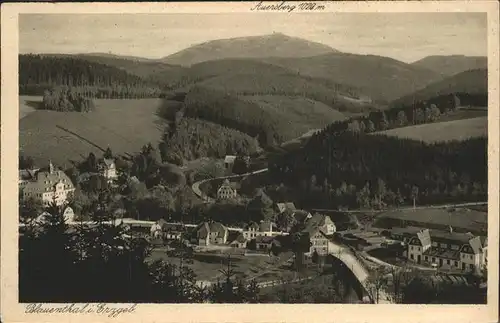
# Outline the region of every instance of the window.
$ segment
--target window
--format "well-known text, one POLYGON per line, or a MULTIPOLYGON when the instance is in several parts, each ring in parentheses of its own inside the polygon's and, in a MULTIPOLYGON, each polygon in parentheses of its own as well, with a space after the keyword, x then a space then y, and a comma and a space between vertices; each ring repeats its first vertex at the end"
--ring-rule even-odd
POLYGON ((440 246, 442 248, 446 248, 444 249, 448 248, 448 245, 445 243, 441 243, 440 246))
POLYGON ((450 264, 450 260, 448 258, 447 263, 449 266, 450 264))
POLYGON ((434 256, 432 259, 432 262, 435 262, 436 260, 436 258, 434 256))
POLYGON ((425 261, 428 261, 428 256, 426 256, 424 257, 425 261))
POLYGON ((410 258, 413 259, 414 259, 414 255, 412 254, 410 254, 410 258))
POLYGON ((472 264, 468 265, 470 266, 470 269, 474 269, 474 265, 472 264))
POLYGON ((439 246, 438 245, 438 243, 436 242, 432 242, 432 246, 435 247, 439 246))
POLYGON ((457 245, 451 245, 451 249, 454 250, 459 250, 459 246, 457 245))
POLYGON ((458 261, 455 261, 454 263, 455 267, 458 267, 458 261))

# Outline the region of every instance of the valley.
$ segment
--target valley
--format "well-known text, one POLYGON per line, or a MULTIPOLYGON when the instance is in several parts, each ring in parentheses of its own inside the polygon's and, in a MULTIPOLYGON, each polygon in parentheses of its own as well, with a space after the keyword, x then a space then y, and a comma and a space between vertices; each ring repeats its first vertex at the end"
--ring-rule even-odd
MULTIPOLYGON (((138 300, 169 302, 344 302, 401 303, 421 302, 411 284, 440 263, 440 275, 454 275, 476 281, 484 281, 487 216, 484 209, 472 211, 473 207, 483 207, 488 196, 487 156, 488 124, 488 72, 482 57, 429 56, 412 63, 382 56, 347 53, 321 43, 277 33, 265 35, 209 40, 157 59, 101 53, 62 54, 21 54, 19 61, 19 169, 21 241, 37 249, 23 249, 21 257, 25 282, 32 278, 29 264, 47 257, 57 263, 63 253, 74 261, 65 265, 74 276, 98 267, 102 300, 138 300), (409 243, 428 243, 449 233, 469 253, 479 246, 475 262, 424 260, 424 254, 414 254, 409 243), (47 247, 30 238, 31 224, 50 227, 55 218, 63 219, 58 234, 80 240, 85 251, 73 250, 71 255, 49 239, 47 247), (400 291, 386 279, 411 272, 400 291), (80 229, 88 235, 74 235, 76 223, 90 225, 80 229), (464 220, 470 214, 480 214, 474 225, 464 220), (397 261, 399 268, 371 255, 397 261), (293 295, 282 295, 277 290, 294 291, 293 295), (399 222, 403 217, 418 229, 399 222), (419 242, 422 235, 429 235, 428 241, 419 242), (122 285, 135 287, 124 291, 122 285), (397 240, 397 248, 388 244, 397 240)), ((84 298, 92 294, 82 282, 74 287, 84 298)), ((458 301, 449 295, 438 295, 432 300, 458 301)), ((472 282, 468 288, 476 295, 483 291, 472 282)), ((44 282, 29 282, 40 290, 47 290, 44 282)), ((21 293, 32 296, 25 284, 21 293)))

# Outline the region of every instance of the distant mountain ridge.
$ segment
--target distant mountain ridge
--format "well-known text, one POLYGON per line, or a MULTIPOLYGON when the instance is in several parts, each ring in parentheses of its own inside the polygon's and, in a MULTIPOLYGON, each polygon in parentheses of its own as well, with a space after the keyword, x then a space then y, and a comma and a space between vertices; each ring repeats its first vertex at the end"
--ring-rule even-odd
POLYGON ((428 69, 441 74, 445 76, 451 76, 469 70, 480 69, 487 68, 487 57, 483 56, 475 56, 453 55, 436 55, 432 56, 428 56, 411 64, 411 65, 420 67, 428 69))
POLYGON ((163 58, 161 61, 169 64, 187 66, 207 61, 229 58, 252 58, 275 57, 307 57, 339 52, 337 50, 321 43, 309 41, 301 38, 287 36, 281 33, 275 33, 267 35, 231 38, 214 40, 195 45, 163 58))
POLYGON ((372 55, 365 55, 346 53, 330 53, 306 58, 280 58, 276 57, 263 59, 267 63, 283 67, 310 77, 328 79, 341 84, 358 88, 365 94, 376 100, 392 101, 397 98, 420 89, 433 82, 443 79, 441 75, 430 70, 409 64, 387 57, 372 55))
POLYGON ((476 69, 463 72, 446 78, 440 81, 432 83, 424 88, 395 100, 391 104, 391 106, 404 105, 409 105, 416 101, 426 101, 433 98, 452 94, 472 96, 481 96, 487 99, 488 89, 488 76, 487 69, 476 69))

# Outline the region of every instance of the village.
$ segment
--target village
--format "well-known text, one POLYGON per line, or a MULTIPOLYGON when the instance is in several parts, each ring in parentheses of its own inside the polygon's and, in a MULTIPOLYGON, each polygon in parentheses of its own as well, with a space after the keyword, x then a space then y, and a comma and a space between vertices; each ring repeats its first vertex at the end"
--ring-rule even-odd
MULTIPOLYGON (((257 279, 261 283, 276 282, 288 275, 297 279, 296 264, 300 262, 309 276, 308 268, 322 267, 330 256, 341 259, 361 283, 372 272, 380 268, 409 267, 425 273, 431 273, 439 280, 447 280, 455 284, 472 284, 464 277, 472 275, 485 279, 487 262, 487 215, 476 202, 469 206, 453 206, 388 210, 365 216, 370 219, 367 224, 358 223, 356 228, 344 228, 338 221, 340 211, 330 210, 320 211, 298 209, 292 201, 280 201, 273 204, 273 211, 277 214, 289 218, 292 223, 288 230, 279 229, 274 221, 266 220, 258 222, 252 221, 241 227, 235 227, 216 221, 204 221, 197 223, 168 222, 166 218, 153 221, 125 218, 119 213, 111 224, 125 226, 129 238, 138 237, 146 239, 152 248, 151 258, 174 262, 183 261, 195 271, 201 284, 213 284, 220 276, 220 271, 229 259, 236 265, 238 277, 244 279, 257 279), (341 257, 341 253, 350 254, 351 258, 341 257), (186 256, 187 249, 190 256, 186 256)), ((19 171, 19 186, 21 197, 37 199, 46 207, 53 203, 62 208, 66 223, 70 225, 82 224, 68 203, 75 188, 70 178, 50 162, 45 169, 23 169, 19 171)), ((210 203, 218 203, 238 197, 233 175, 226 177, 221 183, 210 203)), ((119 178, 117 168, 112 158, 102 158, 98 164, 98 175, 111 185, 119 178)), ((230 171, 236 156, 226 156, 225 167, 230 171)), ((34 219, 34 223, 42 223, 47 215, 46 210, 34 219)))

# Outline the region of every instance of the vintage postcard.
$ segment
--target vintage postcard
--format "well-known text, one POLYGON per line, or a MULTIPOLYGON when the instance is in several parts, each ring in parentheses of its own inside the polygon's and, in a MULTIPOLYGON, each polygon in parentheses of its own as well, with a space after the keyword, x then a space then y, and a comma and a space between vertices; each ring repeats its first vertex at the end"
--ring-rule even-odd
POLYGON ((1 317, 3 322, 402 322, 492 322, 498 320, 499 112, 499 6, 497 1, 371 2, 265 2, 9 4, 2 6, 1 317))

